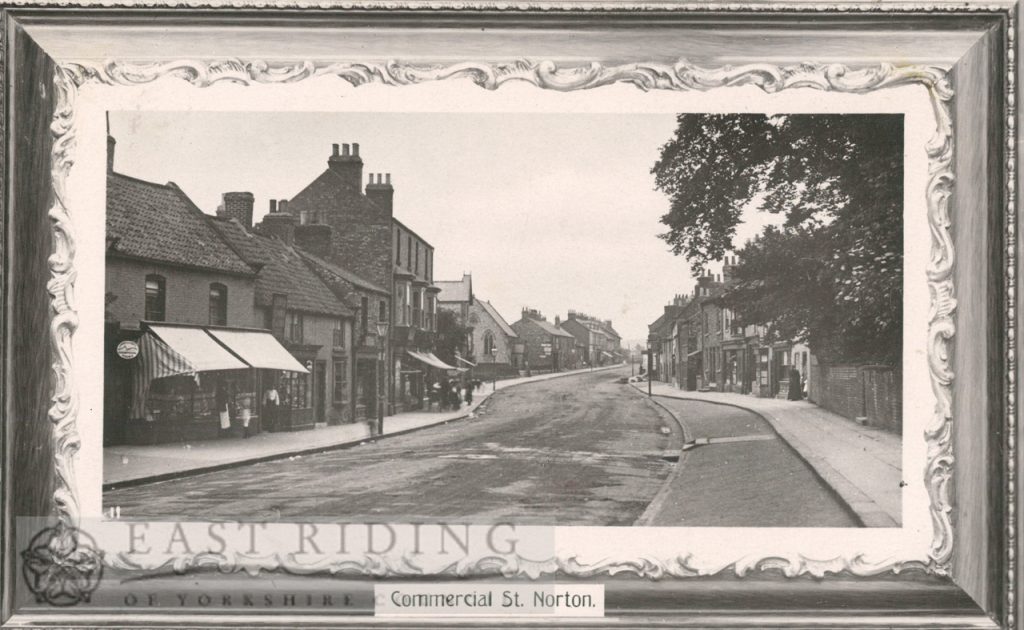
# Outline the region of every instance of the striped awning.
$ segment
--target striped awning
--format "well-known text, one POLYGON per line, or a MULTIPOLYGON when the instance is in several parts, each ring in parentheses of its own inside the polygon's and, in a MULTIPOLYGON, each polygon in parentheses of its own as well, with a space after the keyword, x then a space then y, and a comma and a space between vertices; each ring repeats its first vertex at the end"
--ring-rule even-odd
POLYGON ((147 332, 139 340, 139 347, 138 362, 132 372, 132 394, 130 414, 131 419, 142 419, 146 417, 145 410, 145 405, 153 379, 186 374, 195 374, 196 370, 189 360, 169 347, 168 345, 152 334, 147 332))

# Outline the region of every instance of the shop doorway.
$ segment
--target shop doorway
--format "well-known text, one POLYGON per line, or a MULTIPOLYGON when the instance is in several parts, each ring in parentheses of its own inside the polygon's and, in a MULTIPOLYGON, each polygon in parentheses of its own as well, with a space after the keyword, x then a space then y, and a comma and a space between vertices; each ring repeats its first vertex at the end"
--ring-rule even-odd
POLYGON ((314 421, 317 423, 326 423, 326 397, 327 393, 326 382, 326 361, 315 361, 314 366, 314 421))

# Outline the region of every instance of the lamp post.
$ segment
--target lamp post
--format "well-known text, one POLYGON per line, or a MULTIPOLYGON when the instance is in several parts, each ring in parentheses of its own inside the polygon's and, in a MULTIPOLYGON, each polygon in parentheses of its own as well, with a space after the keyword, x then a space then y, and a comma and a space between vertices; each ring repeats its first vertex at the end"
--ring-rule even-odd
POLYGON ((376 432, 378 436, 383 434, 384 403, 385 399, 384 382, 384 364, 386 360, 386 341, 389 324, 387 321, 380 321, 376 323, 377 335, 378 353, 377 376, 377 392, 378 396, 377 407, 377 423, 376 432))

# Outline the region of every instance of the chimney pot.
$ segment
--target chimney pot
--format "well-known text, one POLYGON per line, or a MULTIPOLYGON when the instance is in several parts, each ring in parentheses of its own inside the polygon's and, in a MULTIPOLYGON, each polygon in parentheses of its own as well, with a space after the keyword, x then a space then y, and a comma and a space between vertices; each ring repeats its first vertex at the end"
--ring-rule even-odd
POLYGON ((287 213, 288 200, 283 199, 278 201, 278 213, 287 213))
POLYGON ((339 144, 335 143, 336 144, 332 144, 332 156, 338 157, 339 153, 339 144))
POLYGON ((391 185, 391 175, 392 174, 388 173, 386 175, 386 183, 387 185, 391 185))
POLYGON ((359 156, 359 144, 357 143, 353 143, 352 146, 353 155, 357 157, 359 156))
POLYGON ((348 143, 342 145, 342 154, 343 156, 347 156, 349 155, 350 147, 348 143))
POLYGON ((272 214, 273 213, 277 212, 277 200, 273 199, 270 199, 269 204, 269 210, 272 214))

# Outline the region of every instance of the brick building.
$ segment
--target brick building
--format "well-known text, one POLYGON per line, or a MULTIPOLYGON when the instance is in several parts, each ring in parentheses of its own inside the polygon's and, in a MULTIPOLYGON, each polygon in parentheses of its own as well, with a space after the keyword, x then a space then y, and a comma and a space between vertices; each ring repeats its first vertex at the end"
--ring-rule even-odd
POLYGON ((580 360, 587 365, 594 366, 600 366, 615 361, 615 356, 610 349, 618 347, 618 344, 609 339, 609 334, 606 328, 606 323, 599 319, 578 311, 570 310, 565 321, 560 324, 561 328, 575 337, 578 343, 580 360))
POLYGON ((252 307, 252 325, 270 331, 298 361, 309 369, 309 374, 291 373, 280 375, 275 385, 281 396, 282 408, 271 430, 292 430, 312 428, 316 423, 337 424, 354 420, 353 398, 351 386, 351 353, 354 311, 341 302, 310 268, 286 232, 259 233, 241 221, 252 216, 251 205, 247 213, 238 214, 228 211, 228 196, 240 193, 228 193, 213 223, 218 232, 249 265, 258 270, 255 281, 255 297, 252 307))
POLYGON ((147 443, 214 438, 224 429, 214 402, 218 388, 228 393, 233 417, 230 428, 258 430, 261 415, 260 396, 263 375, 306 372, 270 334, 253 325, 259 268, 246 261, 215 228, 213 218, 203 214, 176 185, 148 182, 113 172, 113 139, 108 140, 106 238, 104 444, 147 443))
POLYGON ((350 374, 355 375, 353 385, 353 416, 357 421, 375 417, 377 400, 376 377, 376 366, 378 354, 378 338, 375 320, 383 312, 387 312, 391 297, 387 290, 368 281, 346 269, 301 250, 297 250, 307 263, 334 294, 355 312, 355 320, 350 347, 352 362, 350 374))
MULTIPOLYGON (((296 244, 317 257, 352 272, 375 286, 385 288, 391 297, 388 303, 379 303, 377 312, 368 314, 372 327, 384 333, 384 385, 388 401, 387 414, 418 407, 424 398, 422 378, 415 377, 424 365, 416 358, 431 354, 436 330, 436 288, 433 284, 433 246, 394 217, 394 191, 389 174, 370 175, 369 182, 363 191, 363 164, 358 144, 334 144, 325 170, 288 202, 286 211, 299 219, 294 234, 296 244)), ((369 375, 369 363, 360 363, 356 380, 364 385, 377 377, 369 375)))
POLYGON ((535 309, 523 308, 521 319, 510 325, 524 345, 523 367, 529 371, 560 371, 576 367, 577 363, 575 348, 576 338, 555 324, 549 323, 542 314, 535 309))

